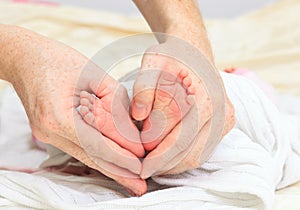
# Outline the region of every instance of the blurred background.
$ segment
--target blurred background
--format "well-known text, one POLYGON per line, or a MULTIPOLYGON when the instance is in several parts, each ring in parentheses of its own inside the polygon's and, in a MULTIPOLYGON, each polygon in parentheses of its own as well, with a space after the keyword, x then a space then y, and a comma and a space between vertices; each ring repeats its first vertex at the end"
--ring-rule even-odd
MULTIPOLYGON (((279 0, 198 0, 202 13, 205 18, 229 18, 238 16, 245 13, 256 9, 269 4, 279 0)), ((16 0, 14 1, 23 2, 29 1, 38 2, 43 2, 43 1, 62 4, 96 9, 101 10, 105 10, 115 12, 119 12, 127 15, 134 16, 140 16, 140 15, 132 0, 16 0)), ((0 0, 1 2, 6 0, 0 0)))

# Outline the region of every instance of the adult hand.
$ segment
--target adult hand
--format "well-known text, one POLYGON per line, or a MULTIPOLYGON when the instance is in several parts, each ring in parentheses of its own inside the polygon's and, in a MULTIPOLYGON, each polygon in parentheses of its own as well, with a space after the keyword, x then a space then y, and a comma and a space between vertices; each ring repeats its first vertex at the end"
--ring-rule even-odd
MULTIPOLYGON (((80 92, 86 91, 104 99, 108 109, 110 109, 114 100, 119 108, 118 112, 122 117, 122 124, 133 124, 128 116, 128 97, 124 88, 95 65, 75 50, 64 45, 21 28, 1 25, 0 41, 1 45, 0 53, 2 58, 0 64, 0 77, 11 82, 22 101, 29 119, 33 134, 42 141, 55 146, 79 160, 88 166, 97 170, 110 177, 127 188, 136 195, 140 195, 146 192, 146 182, 139 177, 141 170, 141 164, 137 156, 143 156, 144 151, 140 142, 138 131, 135 127, 127 126, 128 132, 137 138, 128 140, 128 144, 137 146, 130 151, 119 146, 118 139, 110 139, 103 135, 84 121, 77 108, 80 103, 80 92)), ((114 120, 112 115, 107 115, 106 123, 114 120)), ((110 128, 118 135, 115 127, 110 128)))
POLYGON ((146 178, 154 174, 177 173, 190 169, 199 167, 201 163, 207 159, 221 139, 234 125, 234 110, 223 89, 223 85, 219 73, 214 69, 213 55, 202 18, 196 0, 183 0, 179 1, 167 0, 133 0, 147 21, 153 32, 157 32, 156 36, 161 45, 150 49, 143 58, 141 71, 135 84, 132 108, 132 114, 135 119, 140 120, 146 119, 144 123, 144 129, 141 136, 145 149, 151 151, 143 161, 142 178, 146 178), (202 52, 199 57, 197 52, 190 52, 183 47, 178 47, 182 41, 170 43, 174 37, 180 38, 202 52), (189 61, 186 66, 181 64, 182 60, 176 60, 183 55, 189 61), (188 66, 196 60, 199 66, 188 66), (200 78, 194 73, 200 70, 202 74, 200 78), (166 50, 168 55, 178 54, 170 58, 166 58, 166 50), (209 132, 213 128, 215 132, 209 132), (216 122, 219 118, 220 122, 216 122))
POLYGON ((144 126, 141 135, 141 139, 146 150, 151 151, 144 160, 141 175, 144 179, 154 175, 179 173, 191 169, 198 168, 204 161, 208 159, 214 149, 221 139, 233 126, 235 122, 234 117, 234 109, 226 95, 222 81, 218 72, 214 68, 212 64, 194 47, 188 47, 186 42, 181 46, 179 39, 168 39, 166 42, 155 47, 150 48, 143 57, 141 70, 134 86, 134 95, 132 103, 132 116, 137 120, 144 120, 144 126), (217 124, 212 123, 216 113, 221 113, 220 122, 217 124), (214 78, 209 76, 200 77, 197 71, 201 71, 208 75, 214 75, 214 78), (210 136, 211 132, 216 132, 216 135, 210 136), (220 130, 219 137, 216 127, 220 130), (179 59, 183 55, 185 59, 179 59))

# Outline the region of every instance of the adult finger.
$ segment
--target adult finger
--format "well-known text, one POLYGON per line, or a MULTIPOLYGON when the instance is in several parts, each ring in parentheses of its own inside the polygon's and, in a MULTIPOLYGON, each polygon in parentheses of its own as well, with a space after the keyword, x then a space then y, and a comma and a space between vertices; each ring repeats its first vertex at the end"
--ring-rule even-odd
POLYGON ((133 173, 110 162, 104 160, 99 157, 93 160, 90 155, 87 154, 85 150, 73 142, 68 139, 61 136, 49 136, 51 141, 43 136, 37 130, 33 130, 34 134, 40 139, 47 143, 49 143, 58 148, 77 159, 86 165, 96 170, 113 179, 117 182, 122 185, 126 188, 131 190, 136 195, 141 195, 145 193, 147 189, 146 182, 139 177, 139 175, 133 173))
MULTIPOLYGON (((74 117, 75 129, 77 136, 79 146, 83 148, 88 156, 97 163, 97 160, 104 160, 110 163, 112 163, 122 168, 128 169, 130 171, 136 174, 139 174, 141 170, 141 163, 137 157, 133 154, 127 150, 121 147, 116 143, 102 135, 97 130, 85 123, 80 115, 77 110, 74 110, 74 117)), ((112 169, 111 173, 113 173, 126 176, 126 174, 120 174, 120 171, 113 171, 112 169)))
POLYGON ((209 120, 202 128, 196 137, 194 142, 186 152, 183 159, 174 167, 168 171, 159 171, 155 173, 160 175, 164 174, 178 174, 183 172, 189 170, 197 168, 204 162, 203 159, 208 159, 207 155, 203 154, 203 152, 207 144, 210 126, 211 126, 211 120, 209 120), (202 156, 205 155, 205 157, 202 156))
POLYGON ((203 115, 203 120, 199 121, 199 117, 201 119, 200 113, 198 113, 197 106, 193 106, 189 112, 183 119, 158 146, 158 147, 147 155, 143 162, 143 166, 141 174, 141 178, 145 179, 149 177, 158 172, 167 171, 171 169, 179 163, 185 156, 187 154, 186 151, 193 143, 197 134, 202 126, 206 123, 205 117, 203 115))
POLYGON ((126 88, 122 85, 114 80, 110 82, 105 81, 100 83, 95 81, 91 82, 90 86, 93 93, 100 98, 96 98, 87 92, 82 92, 81 98, 88 102, 80 104, 87 108, 82 113, 83 115, 88 114, 86 115, 91 119, 86 121, 100 132, 111 140, 115 142, 123 148, 130 151, 138 157, 143 157, 145 153, 143 146, 141 142, 139 132, 137 128, 134 124, 129 114, 129 100, 126 88))
POLYGON ((160 74, 160 69, 156 68, 157 64, 153 64, 154 60, 156 56, 153 55, 153 53, 147 52, 144 55, 140 72, 134 84, 133 92, 132 109, 132 115, 134 119, 140 121, 146 119, 149 115, 152 109, 152 107, 155 95, 155 91, 160 74))

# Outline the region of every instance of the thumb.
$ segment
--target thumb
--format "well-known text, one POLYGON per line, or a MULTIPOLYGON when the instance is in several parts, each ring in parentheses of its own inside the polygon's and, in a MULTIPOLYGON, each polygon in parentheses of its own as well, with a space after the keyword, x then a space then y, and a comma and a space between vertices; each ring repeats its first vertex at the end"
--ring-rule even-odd
POLYGON ((140 121, 146 119, 149 115, 152 109, 152 107, 155 95, 156 86, 160 76, 160 70, 149 67, 148 68, 145 64, 147 59, 147 57, 145 57, 150 55, 145 55, 143 59, 142 66, 142 67, 138 76, 134 84, 133 91, 133 97, 131 110, 132 112, 132 117, 136 120, 140 121))

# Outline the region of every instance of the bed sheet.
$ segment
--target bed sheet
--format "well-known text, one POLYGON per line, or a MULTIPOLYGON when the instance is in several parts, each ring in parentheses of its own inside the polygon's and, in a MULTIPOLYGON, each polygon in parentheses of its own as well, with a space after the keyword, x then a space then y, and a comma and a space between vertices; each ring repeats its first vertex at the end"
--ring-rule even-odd
MULTIPOLYGON (((260 10, 235 19, 225 20, 206 20, 208 33, 211 41, 215 55, 216 63, 219 69, 235 67, 246 67, 256 71, 261 78, 270 83, 281 93, 290 94, 300 96, 300 5, 300 0, 283 0, 260 10)), ((121 15, 72 7, 52 5, 53 6, 0 2, 0 22, 8 24, 18 25, 35 31, 46 36, 59 40, 73 47, 88 57, 92 57, 100 48, 121 37, 138 33, 149 32, 149 28, 143 19, 135 18, 129 18, 121 15)), ((291 186, 276 192, 276 199, 274 209, 298 209, 300 206, 300 182, 291 186)), ((2 90, 8 84, 0 81, 0 89, 2 90)))

